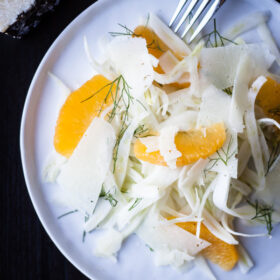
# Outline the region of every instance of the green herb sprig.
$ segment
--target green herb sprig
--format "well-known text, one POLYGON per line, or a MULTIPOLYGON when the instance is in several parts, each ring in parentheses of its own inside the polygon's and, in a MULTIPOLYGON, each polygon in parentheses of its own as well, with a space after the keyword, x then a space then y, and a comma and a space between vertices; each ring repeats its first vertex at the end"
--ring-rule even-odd
POLYGON ((136 198, 133 204, 128 210, 129 211, 133 210, 142 200, 144 198, 136 198))
POLYGON ((102 87, 97 91, 95 92, 85 99, 80 102, 82 103, 88 101, 99 93, 106 88, 108 88, 108 91, 100 107, 98 115, 99 117, 103 110, 106 102, 107 102, 109 97, 111 97, 113 101, 113 108, 110 114, 109 119, 110 123, 112 121, 116 114, 116 112, 122 102, 124 103, 126 108, 125 113, 125 120, 126 120, 129 108, 133 99, 133 98, 130 93, 130 89, 131 89, 122 75, 120 75, 111 82, 102 87))
POLYGON ((223 147, 218 151, 216 152, 218 156, 215 158, 209 158, 209 163, 213 162, 212 163, 210 167, 204 170, 204 173, 212 170, 212 169, 219 161, 223 162, 226 166, 228 165, 229 161, 234 155, 236 152, 237 151, 232 151, 234 152, 230 153, 231 147, 233 143, 233 140, 231 135, 226 151, 223 147))
POLYGON ((105 191, 103 187, 102 188, 101 192, 99 196, 100 197, 101 197, 108 201, 110 202, 108 203, 110 203, 112 207, 116 207, 118 203, 118 200, 114 198, 112 194, 111 195, 110 191, 106 192, 105 191))
POLYGON ((152 252, 154 252, 154 249, 147 244, 145 244, 147 248, 148 246, 148 249, 152 252))
POLYGON ((83 231, 82 240, 83 244, 85 242, 86 234, 87 234, 85 230, 83 231))
POLYGON ((85 99, 80 102, 82 103, 88 101, 99 93, 106 88, 108 88, 108 91, 100 107, 98 115, 99 116, 103 110, 106 103, 111 96, 113 103, 113 107, 110 113, 109 112, 109 117, 108 122, 112 122, 117 113, 117 111, 120 107, 121 104, 123 104, 125 108, 124 112, 122 112, 122 119, 121 128, 118 134, 113 153, 113 173, 115 172, 117 159, 118 157, 118 153, 120 142, 125 132, 128 127, 127 123, 128 119, 129 109, 134 99, 130 92, 130 87, 122 75, 120 75, 115 79, 98 90, 85 99))
POLYGON ((229 87, 224 89, 223 90, 227 95, 232 96, 233 91, 233 87, 229 87))
POLYGON ((71 214, 78 212, 78 210, 74 210, 67 212, 57 217, 57 219, 60 219, 71 214))
MULTIPOLYGON (((121 36, 128 36, 141 37, 142 34, 137 34, 129 28, 126 26, 119 23, 118 25, 124 30, 120 32, 109 32, 110 35, 114 37, 121 36)), ((148 44, 148 41, 147 44, 147 48, 152 49, 156 49, 162 52, 164 52, 164 51, 161 47, 158 41, 154 40, 152 40, 152 42, 148 44)), ((145 27, 148 28, 149 19, 149 15, 148 14, 147 21, 145 27)))
POLYGON ((149 129, 144 127, 146 126, 142 124, 143 125, 139 125, 134 132, 134 137, 139 138, 144 136, 142 135, 145 135, 149 130, 149 129))
POLYGON ((113 173, 115 172, 116 168, 116 164, 117 164, 119 148, 121 140, 128 127, 128 126, 124 124, 126 123, 124 123, 121 128, 118 134, 115 145, 113 151, 113 158, 112 156, 113 164, 113 173))
POLYGON ((147 48, 152 49, 156 49, 162 52, 164 52, 164 51, 160 46, 159 42, 155 40, 152 40, 152 42, 148 44, 147 43, 147 48))
POLYGON ((117 24, 122 28, 123 28, 124 31, 122 32, 109 32, 110 35, 114 37, 121 36, 132 36, 139 37, 140 35, 134 33, 131 29, 126 26, 119 23, 117 24))
POLYGON ((274 165, 275 161, 276 162, 280 155, 280 141, 276 142, 273 146, 269 157, 269 159, 267 163, 266 171, 265 176, 269 175, 268 174, 271 170, 274 165))
POLYGON ((211 32, 203 36, 202 39, 207 38, 205 43, 206 47, 214 47, 225 46, 226 42, 229 42, 233 44, 238 45, 233 41, 224 37, 218 32, 216 24, 216 19, 214 19, 214 30, 211 32))
MULTIPOLYGON (((86 236, 87 233, 84 229, 82 237, 82 241, 84 244, 86 236)), ((84 222, 86 223, 89 219, 90 217, 87 213, 84 218, 84 222)))
POLYGON ((252 220, 257 220, 261 222, 266 224, 268 235, 270 235, 272 230, 273 230, 272 219, 272 215, 273 211, 274 211, 272 206, 265 205, 261 205, 258 201, 257 199, 255 203, 253 203, 248 200, 247 199, 248 204, 255 208, 256 213, 252 220))

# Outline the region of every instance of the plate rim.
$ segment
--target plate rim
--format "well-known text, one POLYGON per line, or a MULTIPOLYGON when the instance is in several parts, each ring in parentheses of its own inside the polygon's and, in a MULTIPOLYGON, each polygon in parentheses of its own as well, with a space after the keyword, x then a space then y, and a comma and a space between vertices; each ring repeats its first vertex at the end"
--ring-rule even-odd
POLYGON ((39 220, 48 236, 62 255, 67 260, 81 273, 90 279, 95 280, 100 280, 95 276, 90 275, 88 271, 81 266, 72 256, 66 252, 48 226, 47 227, 46 219, 43 214, 38 205, 38 201, 35 197, 34 191, 31 186, 30 177, 30 172, 27 166, 26 149, 25 137, 26 131, 25 131, 27 116, 30 106, 29 106, 32 98, 34 95, 34 89, 39 76, 43 67, 50 56, 63 37, 67 36, 68 33, 71 33, 71 30, 75 28, 84 17, 94 9, 98 9, 98 7, 103 5, 107 3, 113 2, 115 0, 97 0, 84 10, 71 21, 56 38, 50 46, 40 62, 36 70, 29 87, 25 100, 21 118, 20 127, 20 133, 19 142, 21 163, 26 187, 34 209, 39 220))

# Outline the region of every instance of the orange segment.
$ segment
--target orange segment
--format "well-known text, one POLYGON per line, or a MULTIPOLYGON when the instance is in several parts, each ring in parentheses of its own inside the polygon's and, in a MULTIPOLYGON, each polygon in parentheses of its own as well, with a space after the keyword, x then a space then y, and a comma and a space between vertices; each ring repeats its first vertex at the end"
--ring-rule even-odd
POLYGON ((280 83, 279 83, 272 79, 268 77, 267 76, 267 80, 257 95, 256 104, 262 108, 264 113, 267 117, 272 118, 278 122, 280 122, 280 83))
POLYGON ((62 107, 60 111, 55 130, 54 142, 54 146, 57 152, 66 157, 70 157, 85 132, 94 118, 99 114, 101 107, 104 109, 112 104, 112 98, 110 95, 105 102, 104 101, 109 89, 108 87, 102 88, 112 82, 101 75, 96 75, 84 84, 77 90, 71 93, 62 107), (81 102, 98 91, 100 91, 91 98, 84 102, 81 102))
POLYGON ((181 83, 175 82, 177 83, 172 83, 169 85, 176 87, 178 89, 182 89, 190 87, 190 82, 181 83))
MULTIPOLYGON (((200 234, 200 238, 207 241, 212 244, 201 252, 204 256, 212 262, 219 265, 223 269, 228 271, 232 269, 236 264, 238 260, 238 254, 236 249, 234 245, 229 244, 219 239, 210 232, 204 224, 201 224, 200 234)), ((197 234, 196 233, 197 222, 186 222, 184 223, 177 223, 178 226, 187 231, 193 234, 197 234)))
MULTIPOLYGON (((201 158, 206 158, 214 153, 221 148, 226 138, 225 128, 223 123, 217 123, 205 129, 205 135, 203 129, 194 129, 187 131, 178 133, 175 138, 175 143, 178 151, 182 153, 181 157, 177 159, 177 167, 182 166, 190 164, 195 162, 201 158)), ((148 153, 146 152, 147 148, 140 140, 137 140, 134 145, 134 151, 136 158, 153 164, 166 166, 167 165, 159 151, 148 153)))

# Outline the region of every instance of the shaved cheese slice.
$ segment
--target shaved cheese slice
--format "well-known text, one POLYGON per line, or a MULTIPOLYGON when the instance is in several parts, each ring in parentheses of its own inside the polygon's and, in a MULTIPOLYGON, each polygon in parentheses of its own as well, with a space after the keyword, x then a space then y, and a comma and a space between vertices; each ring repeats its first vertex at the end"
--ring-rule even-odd
POLYGON ((163 157, 168 166, 172 169, 174 169, 178 166, 176 166, 177 158, 181 157, 182 156, 181 152, 178 151, 175 142, 175 137, 176 135, 179 130, 179 128, 174 126, 167 126, 169 127, 165 127, 160 130, 159 145, 159 149, 160 153, 163 157))
POLYGON ((147 148, 146 152, 149 153, 156 151, 160 150, 159 149, 159 137, 157 136, 149 136, 147 137, 139 138, 142 144, 143 143, 146 147, 147 148))
POLYGON ((190 93, 195 96, 199 97, 200 96, 199 85, 198 64, 198 58, 195 56, 187 56, 182 60, 169 72, 165 74, 159 74, 155 72, 154 76, 155 80, 156 81, 160 84, 170 84, 176 82, 176 83, 180 83, 189 82, 190 84, 190 93))
POLYGON ((227 94, 213 86, 214 85, 210 85, 202 92, 202 102, 200 106, 200 110, 198 116, 197 127, 205 127, 210 126, 215 123, 224 122, 227 128, 229 127, 228 115, 230 108, 231 98, 227 94))
POLYGON ((67 158, 61 155, 54 151, 48 158, 46 161, 45 168, 44 166, 43 173, 43 177, 46 182, 54 183, 56 180, 61 170, 61 167, 67 162, 67 158))
POLYGON ((168 94, 169 102, 169 106, 168 111, 173 115, 175 115, 184 112, 189 109, 196 110, 198 111, 201 100, 197 98, 192 96, 189 88, 185 88, 187 89, 182 89, 168 94))
MULTIPOLYGON (((159 59, 159 64, 163 70, 164 72, 168 74, 172 72, 172 71, 180 62, 169 50, 163 54, 159 59)), ((184 72, 186 73, 182 73, 181 78, 180 76, 176 82, 176 83, 181 84, 187 83, 190 82, 190 73, 188 72, 184 72)))
POLYGON ((154 74, 154 80, 160 84, 170 84, 178 81, 184 73, 188 73, 189 72, 189 68, 186 59, 180 61, 171 71, 165 74, 158 74, 156 71, 154 74))
POLYGON ((143 184, 139 183, 140 184, 135 184, 131 185, 129 189, 127 190, 127 194, 129 197, 136 198, 140 198, 138 197, 145 198, 158 198, 162 196, 163 194, 163 193, 158 186, 154 185, 143 184))
POLYGON ((268 11, 264 12, 262 11, 258 11, 254 13, 252 13, 242 18, 227 30, 223 35, 224 37, 232 40, 243 33, 255 28, 268 20, 270 16, 270 12, 268 11))
POLYGON ((168 250, 169 252, 173 250, 177 250, 181 252, 184 252, 190 256, 194 256, 202 250, 210 245, 208 242, 198 238, 194 235, 186 231, 175 225, 166 225, 160 222, 164 220, 164 219, 154 213, 150 213, 145 220, 141 226, 137 229, 137 235, 156 252, 158 251, 160 252, 168 250))
POLYGON ((176 55, 183 56, 183 57, 188 55, 191 51, 187 44, 182 40, 166 25, 155 15, 151 13, 150 16, 149 20, 148 25, 157 35, 176 55))
POLYGON ((179 131, 186 131, 195 128, 198 115, 198 112, 194 111, 184 111, 180 114, 176 115, 172 116, 172 115, 165 121, 162 122, 159 127, 161 129, 165 127, 177 126, 179 131))
POLYGON ((122 233, 112 228, 104 230, 104 232, 96 240, 95 244, 96 244, 94 252, 96 256, 105 257, 109 257, 114 261, 116 262, 116 254, 119 250, 121 247, 122 242, 124 237, 122 233))
POLYGON ((160 121, 164 118, 161 117, 166 117, 167 109, 168 111, 169 101, 168 96, 165 91, 160 88, 156 86, 152 85, 149 90, 149 97, 147 93, 145 93, 145 97, 148 97, 149 99, 148 105, 149 104, 152 111, 153 111, 160 121))
POLYGON ((105 228, 103 224, 103 227, 101 227, 106 229, 103 233, 102 231, 102 236, 97 239, 97 244, 95 250, 95 255, 100 256, 107 257, 111 257, 115 262, 116 260, 116 253, 120 250, 123 240, 136 231, 136 230, 142 222, 146 215, 146 211, 143 211, 137 215, 131 220, 129 224, 120 231, 114 229, 115 216, 113 214, 112 216, 111 223, 105 223, 105 228), (99 243, 103 243, 104 244, 99 244, 99 243))
POLYGON ((186 261, 190 261, 194 259, 194 258, 190 256, 186 253, 178 250, 177 249, 173 250, 171 250, 167 248, 163 248, 155 251, 155 255, 154 257, 156 266, 160 266, 171 265, 177 268, 181 267, 185 262, 186 261))
POLYGON ((153 66, 157 66, 157 61, 149 54, 146 45, 146 40, 142 38, 125 36, 116 37, 108 44, 107 49, 108 56, 117 72, 123 76, 127 83, 130 88, 130 92, 133 97, 138 98, 144 95, 144 93, 151 85, 154 79, 154 75, 153 66))
POLYGON ((247 45, 230 45, 225 47, 209 48, 204 48, 201 52, 200 64, 201 66, 201 73, 207 77, 216 87, 220 89, 224 89, 233 86, 240 57, 245 54, 248 54, 251 58, 253 65, 253 71, 250 73, 246 73, 251 75, 251 79, 255 79, 257 76, 266 74, 267 71, 275 60, 275 58, 269 51, 265 45, 261 44, 249 44, 247 45))
POLYGON ((167 73, 171 72, 174 68, 179 62, 179 61, 169 50, 163 54, 159 59, 159 64, 161 68, 162 68, 165 73, 167 73))
POLYGON ((115 132, 111 125, 107 122, 98 118, 95 118, 89 127, 74 151, 72 155, 62 168, 57 180, 58 184, 62 187, 68 200, 69 206, 81 210, 86 213, 92 213, 97 202, 101 189, 102 184, 105 180, 107 172, 108 172, 112 157, 112 153, 115 142, 115 132))
POLYGON ((154 186, 156 186, 161 189, 164 189, 168 187, 174 183, 179 177, 180 173, 180 168, 172 169, 163 166, 159 166, 155 165, 151 173, 145 177, 142 181, 139 182, 139 185, 154 186))
MULTIPOLYGON (((190 75, 189 81, 190 83, 190 90, 192 95, 197 97, 201 97, 200 84, 200 80, 198 71, 199 67, 198 60, 198 56, 196 55, 191 55, 185 58, 185 59, 187 66, 187 71, 190 75)), ((200 55, 200 52, 199 53, 200 55)))
POLYGON ((231 103, 229 115, 229 121, 231 125, 231 129, 232 129, 239 133, 243 132, 244 126, 244 120, 243 122, 245 110, 247 109, 249 101, 248 100, 248 95, 249 85, 251 78, 251 74, 252 70, 253 72, 251 60, 248 54, 244 54, 240 59, 239 63, 237 67, 237 71, 236 76, 234 80, 233 90, 231 103))

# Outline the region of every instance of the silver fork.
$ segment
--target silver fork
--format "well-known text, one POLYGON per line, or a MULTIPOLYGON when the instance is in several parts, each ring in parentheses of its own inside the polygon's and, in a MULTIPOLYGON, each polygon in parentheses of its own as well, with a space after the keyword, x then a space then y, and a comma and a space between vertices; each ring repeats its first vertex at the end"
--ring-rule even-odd
POLYGON ((180 30, 184 22, 186 22, 188 18, 191 14, 193 15, 188 24, 186 25, 184 30, 180 36, 182 38, 184 38, 191 28, 197 21, 205 10, 205 13, 198 24, 194 32, 188 40, 188 43, 190 43, 194 40, 214 14, 222 5, 226 0, 180 0, 180 1, 175 11, 169 24, 169 27, 173 29, 175 33, 179 33, 180 30), (178 19, 179 21, 175 27, 173 25, 178 19), (181 18, 178 17, 182 14, 181 18), (186 10, 184 10, 186 6, 186 10))

